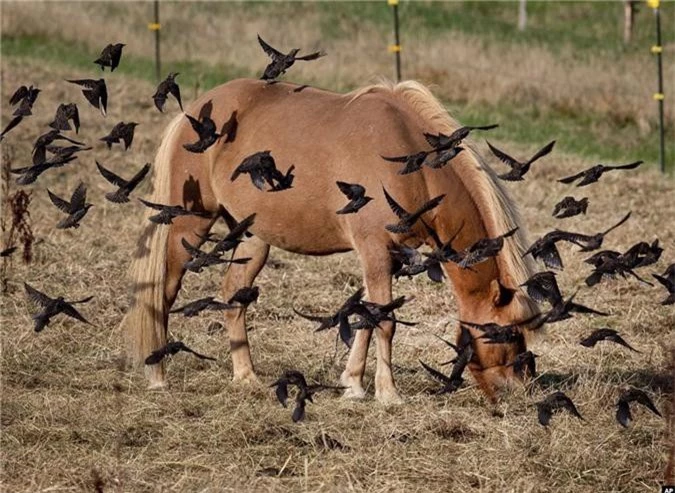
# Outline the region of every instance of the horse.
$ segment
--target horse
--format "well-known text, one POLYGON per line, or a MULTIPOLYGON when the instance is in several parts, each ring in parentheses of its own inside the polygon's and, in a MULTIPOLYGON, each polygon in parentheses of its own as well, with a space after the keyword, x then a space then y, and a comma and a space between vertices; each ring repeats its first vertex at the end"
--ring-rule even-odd
MULTIPOLYGON (((166 129, 155 159, 152 201, 210 213, 210 217, 180 216, 168 226, 147 222, 137 246, 131 271, 135 299, 122 322, 131 359, 139 367, 150 353, 166 343, 168 313, 178 293, 189 255, 181 244, 182 238, 196 245, 222 214, 230 226, 253 213, 257 214, 249 236, 235 249, 232 259, 251 258, 246 264, 230 264, 223 277, 222 295, 225 300, 242 287, 250 287, 265 264, 271 245, 295 253, 318 256, 355 250, 360 260, 367 300, 382 304, 392 301, 392 259, 389 251, 395 241, 416 248, 424 244, 436 246, 419 220, 408 234, 392 234, 383 226, 397 221, 384 198, 383 187, 407 210, 412 211, 431 198, 445 193, 440 205, 422 216, 444 242, 456 234, 452 247, 460 250, 485 237, 494 237, 519 226, 497 256, 465 270, 450 261, 442 266, 454 289, 460 320, 506 324, 534 317, 538 307, 518 288, 534 271, 530 261, 522 257, 527 241, 517 207, 471 142, 464 141, 465 150, 441 169, 426 168, 408 175, 398 175, 398 167, 383 160, 382 156, 408 155, 428 148, 423 133, 452 133, 459 125, 425 86, 412 80, 394 84, 386 81, 343 94, 284 82, 272 83, 250 79, 236 79, 207 91, 187 107, 187 113, 196 116, 202 108, 210 108, 213 121, 224 129, 218 142, 201 154, 189 152, 182 146, 195 140, 195 134, 184 114, 176 116, 166 129), (290 189, 272 193, 259 190, 244 176, 232 182, 232 172, 247 156, 268 149, 282 172, 295 164, 295 179, 290 189), (361 183, 374 199, 356 214, 335 214, 347 202, 335 182, 361 183)), ((521 342, 510 344, 485 344, 473 328, 474 355, 469 367, 474 379, 493 403, 499 390, 516 378, 509 363, 524 350, 531 331, 526 330, 521 342)), ((245 327, 246 307, 223 312, 231 349, 234 381, 257 382, 245 327)), ((392 375, 392 344, 396 324, 383 321, 375 331, 377 355, 375 398, 385 404, 402 402, 392 375)), ((341 380, 347 398, 364 398, 363 380, 372 330, 358 330, 355 336, 341 380)), ((164 365, 145 366, 149 389, 167 385, 164 365)))

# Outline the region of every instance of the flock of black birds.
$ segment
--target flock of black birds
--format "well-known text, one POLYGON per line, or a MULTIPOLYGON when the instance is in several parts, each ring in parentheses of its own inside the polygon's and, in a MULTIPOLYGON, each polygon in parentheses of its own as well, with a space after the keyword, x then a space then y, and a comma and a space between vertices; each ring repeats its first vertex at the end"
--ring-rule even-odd
MULTIPOLYGON (((576 293, 565 299, 559 290, 554 271, 544 271, 534 275, 521 286, 535 302, 550 304, 551 310, 530 319, 505 326, 460 321, 460 336, 456 344, 443 340, 458 355, 444 364, 453 364, 449 376, 422 362, 423 368, 444 385, 437 393, 450 393, 459 389, 464 381, 462 374, 474 355, 474 340, 468 327, 481 330, 480 339, 489 344, 513 343, 523 337, 522 330, 571 318, 573 313, 609 315, 573 302, 576 293)), ((435 197, 413 211, 406 211, 383 186, 384 197, 399 222, 385 225, 386 230, 396 234, 409 232, 419 220, 436 246, 431 252, 420 252, 403 244, 393 244, 394 277, 410 277, 424 273, 436 283, 444 279, 441 263, 452 262, 466 270, 499 254, 506 239, 515 233, 517 228, 494 238, 485 238, 458 252, 451 246, 463 225, 445 243, 421 217, 444 201, 445 194, 435 197)), ((59 104, 50 131, 38 136, 32 151, 33 166, 9 170, 19 176, 16 183, 23 185, 34 183, 42 173, 53 168, 61 168, 92 148, 60 133, 80 129, 79 109, 75 103, 59 104), (73 145, 54 146, 59 139, 73 145)), ((338 326, 338 336, 349 347, 355 330, 374 329, 384 320, 410 326, 416 323, 397 319, 393 312, 411 299, 400 297, 384 305, 363 300, 364 289, 360 288, 343 303, 335 313, 325 316, 306 314, 293 309, 297 315, 319 324, 317 332, 338 326)), ((382 157, 385 161, 403 165, 398 174, 405 175, 417 172, 424 166, 435 169, 444 167, 464 150, 461 144, 473 130, 488 131, 498 126, 464 126, 449 134, 423 134, 430 148, 407 156, 382 157)), ((630 275, 647 285, 633 270, 657 263, 663 251, 656 240, 651 244, 639 242, 624 253, 604 249, 585 260, 595 268, 585 282, 593 287, 605 278, 630 275)), ((256 219, 254 213, 229 229, 230 233, 220 239, 209 232, 196 246, 183 239, 182 245, 192 258, 183 267, 198 274, 206 267, 227 263, 244 263, 251 259, 226 260, 222 256, 239 245, 256 219), (200 249, 207 243, 214 244, 210 251, 200 249)), ((605 231, 595 234, 582 234, 555 229, 533 243, 524 254, 541 261, 549 268, 563 270, 563 264, 555 243, 565 241, 578 245, 583 253, 600 249, 606 235, 629 219, 630 211, 622 220, 605 231)), ((255 187, 262 191, 279 192, 292 187, 294 165, 284 173, 278 170, 270 150, 265 150, 246 157, 231 175, 231 182, 246 173, 255 187)), ((92 297, 74 301, 51 297, 24 283, 28 298, 43 309, 33 316, 36 332, 40 332, 60 313, 90 324, 72 305, 89 302, 92 297)), ((232 121, 225 122, 219 133, 210 115, 212 106, 210 101, 201 108, 198 118, 185 114, 199 139, 183 146, 190 152, 202 153, 221 138, 234 139, 232 121)), ((343 388, 319 384, 310 386, 300 371, 288 370, 273 384, 279 401, 286 407, 289 386, 298 387, 293 421, 303 420, 306 402, 319 390, 343 388)), ((208 296, 170 311, 192 317, 205 310, 238 309, 256 301, 259 295, 258 287, 241 289, 225 302, 208 296)), ((86 186, 81 182, 67 201, 48 190, 50 201, 67 216, 57 224, 57 228, 77 228, 93 204, 86 202, 86 186)), ((297 61, 314 60, 326 54, 321 51, 298 57, 299 48, 283 54, 258 37, 259 44, 272 60, 261 78, 271 85, 297 61)), ((100 174, 118 190, 104 194, 108 201, 119 204, 129 202, 129 196, 150 172, 148 163, 127 181, 96 161, 100 174)), ((512 169, 498 177, 507 181, 522 181, 534 162, 549 154, 555 145, 553 140, 528 160, 519 161, 488 142, 491 153, 512 169)), ((10 98, 10 105, 17 106, 12 119, 0 135, 0 140, 30 114, 41 90, 31 86, 21 86, 10 98)), ((82 87, 85 99, 106 116, 108 93, 105 79, 67 80, 82 87)), ((337 181, 336 185, 349 201, 337 214, 356 214, 372 200, 362 185, 337 181)), ((536 404, 540 423, 547 426, 553 413, 564 408, 581 418, 572 401, 560 391, 536 404)), ((617 420, 626 427, 631 418, 629 403, 638 402, 660 415, 647 395, 639 389, 631 389, 621 394, 617 406, 617 420)), ((160 212, 148 218, 155 223, 168 226, 177 216, 206 214, 174 205, 157 204, 139 198, 142 204, 160 212)), ((621 166, 599 165, 558 181, 568 184, 580 179, 578 187, 597 182, 606 171, 637 168, 639 161, 621 166)), ((179 86, 175 80, 178 73, 170 73, 152 96, 157 109, 162 113, 169 95, 173 96, 183 112, 179 86)), ((126 152, 133 143, 136 122, 119 122, 102 140, 110 150, 115 143, 123 144, 126 152)), ((567 196, 554 207, 553 216, 560 219, 586 213, 590 201, 567 196)), ((184 350, 202 359, 216 360, 192 350, 180 341, 172 341, 146 357, 146 365, 158 364, 166 357, 184 350)), ((113 72, 120 64, 124 43, 107 45, 94 63, 113 72)), ((614 329, 601 328, 579 342, 586 347, 593 347, 598 341, 612 341, 636 352, 614 329)), ((519 376, 536 378, 535 354, 527 350, 509 364, 519 376)), ((671 264, 662 275, 652 274, 669 292, 662 304, 675 304, 675 264, 671 264)), ((13 254, 17 247, 10 247, 0 252, 3 257, 13 254)))

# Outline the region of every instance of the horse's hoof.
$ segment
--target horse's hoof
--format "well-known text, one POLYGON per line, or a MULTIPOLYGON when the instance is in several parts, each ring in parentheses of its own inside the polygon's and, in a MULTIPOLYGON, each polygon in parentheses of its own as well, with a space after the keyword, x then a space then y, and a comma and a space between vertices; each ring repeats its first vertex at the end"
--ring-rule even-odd
POLYGON ((382 392, 376 392, 376 398, 379 403, 387 406, 391 406, 400 405, 404 403, 403 399, 395 389, 390 391, 382 392))
POLYGON ((237 375, 234 375, 232 379, 233 383, 254 386, 261 386, 262 384, 258 377, 252 370, 248 372, 237 375))
POLYGON ((147 389, 153 391, 158 391, 167 390, 168 388, 168 383, 164 380, 161 380, 157 381, 153 381, 149 383, 147 389))
POLYGON ((344 392, 342 396, 343 399, 356 400, 361 400, 365 398, 366 394, 365 390, 361 387, 348 387, 344 392))

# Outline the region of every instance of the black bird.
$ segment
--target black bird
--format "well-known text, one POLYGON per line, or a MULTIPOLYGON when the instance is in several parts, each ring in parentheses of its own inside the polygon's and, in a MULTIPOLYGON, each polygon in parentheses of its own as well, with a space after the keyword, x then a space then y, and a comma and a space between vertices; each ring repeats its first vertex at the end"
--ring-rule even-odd
POLYGON ((516 343, 523 340, 524 336, 522 331, 529 327, 531 330, 537 328, 542 324, 540 315, 536 314, 526 319, 505 325, 502 325, 492 322, 481 324, 470 322, 460 320, 460 326, 468 327, 480 330, 483 334, 476 339, 483 339, 488 344, 516 343), (535 321, 535 327, 529 326, 535 321))
POLYGON ((12 246, 0 251, 0 257, 9 257, 16 251, 18 247, 16 246, 12 246))
POLYGON ((295 176, 293 173, 295 166, 291 165, 288 169, 285 174, 279 172, 274 178, 276 182, 269 191, 272 192, 276 192, 286 190, 292 188, 292 184, 295 176))
POLYGON ((498 127, 498 124, 491 124, 493 125, 481 126, 464 126, 459 128, 448 135, 441 133, 436 135, 428 133, 424 133, 425 138, 434 151, 438 151, 450 149, 458 146, 464 139, 468 137, 471 131, 476 130, 490 130, 498 127))
POLYGON ((276 387, 275 392, 278 400, 283 407, 287 407, 288 393, 288 387, 293 384, 298 390, 296 397, 296 405, 291 419, 295 422, 301 421, 305 415, 305 411, 306 401, 314 402, 312 396, 316 393, 322 390, 332 389, 336 390, 345 389, 345 387, 337 386, 331 386, 320 384, 312 385, 308 385, 306 380, 303 374, 296 370, 286 370, 278 380, 273 383, 270 387, 276 387))
POLYGON ((32 86, 21 86, 14 92, 9 101, 10 106, 14 106, 19 105, 13 113, 13 116, 18 117, 24 117, 32 115, 32 108, 41 90, 32 86))
POLYGON ((51 145, 47 145, 45 148, 46 152, 48 152, 52 154, 63 158, 71 156, 79 152, 87 151, 92 149, 92 147, 84 147, 77 145, 65 146, 51 145))
POLYGON ((213 297, 205 297, 186 304, 178 308, 173 309, 168 313, 181 313, 186 317, 193 317, 197 315, 202 311, 207 310, 216 311, 240 308, 240 305, 235 305, 218 301, 213 297))
POLYGON ((428 264, 424 256, 417 250, 402 244, 395 243, 390 247, 389 251, 394 263, 392 267, 392 272, 395 278, 406 276, 411 277, 427 271, 429 277, 436 282, 442 282, 443 276, 441 271, 439 278, 438 272, 430 273, 428 264))
MULTIPOLYGON (((458 229, 449 240, 445 242, 441 241, 436 231, 425 222, 422 222, 435 246, 431 252, 424 252, 422 255, 426 258, 422 264, 426 267, 427 275, 432 281, 441 282, 444 276, 441 264, 451 261, 457 261, 458 252, 452 247, 452 243, 459 234, 463 228, 465 222, 462 222, 458 229)), ((471 270, 471 266, 466 268, 471 270)))
POLYGON ((574 416, 582 420, 583 418, 576 408, 571 399, 562 392, 559 391, 555 392, 536 404, 538 412, 538 419, 540 424, 547 427, 550 422, 553 413, 555 413, 561 410, 566 410, 574 416))
POLYGON ((456 146, 449 149, 443 149, 439 150, 434 158, 427 160, 424 164, 429 167, 433 169, 439 169, 443 167, 450 161, 464 151, 463 147, 456 146))
POLYGON ((603 243, 604 237, 610 232, 620 226, 630 218, 631 212, 628 212, 620 221, 603 232, 593 235, 577 235, 582 238, 576 240, 577 242, 582 243, 582 248, 578 251, 586 252, 595 250, 601 247, 603 243))
POLYGON ((540 356, 526 350, 525 352, 519 353, 514 360, 506 365, 504 366, 512 366, 515 374, 521 378, 525 375, 525 370, 527 370, 527 374, 532 378, 536 378, 536 364, 535 359, 540 356))
POLYGON ((83 79, 79 80, 67 80, 68 82, 76 84, 83 87, 82 91, 84 96, 91 105, 100 110, 102 115, 105 116, 107 111, 107 103, 108 97, 106 84, 104 79, 92 80, 94 79, 83 79))
POLYGON ((613 278, 617 275, 625 277, 627 273, 641 282, 651 286, 653 284, 645 280, 635 273, 631 266, 638 260, 632 255, 628 256, 609 250, 604 250, 583 261, 595 266, 594 270, 585 280, 586 284, 591 287, 599 283, 605 277, 613 278))
POLYGON ((271 151, 261 151, 249 156, 245 158, 235 170, 231 176, 231 181, 236 180, 240 174, 249 174, 252 182, 257 189, 265 190, 265 183, 270 185, 272 191, 279 191, 290 187, 294 176, 292 172, 295 166, 291 166, 285 175, 278 170, 274 159, 271 155, 271 151))
POLYGON ((64 157, 63 156, 55 155, 50 159, 42 163, 27 167, 10 169, 10 173, 22 175, 16 180, 16 184, 27 185, 35 182, 42 173, 52 168, 61 167, 77 158, 78 157, 72 155, 64 157))
POLYGON ((626 265, 632 268, 637 268, 647 266, 656 263, 660 258, 664 250, 659 245, 659 240, 655 239, 651 244, 643 241, 631 246, 622 256, 624 259, 626 265))
POLYGON ((326 53, 322 51, 315 52, 304 56, 296 56, 300 49, 292 49, 288 54, 284 54, 272 47, 267 43, 258 35, 258 41, 263 50, 273 60, 265 69, 264 73, 261 78, 262 80, 273 81, 283 74, 297 61, 307 61, 314 60, 326 55, 326 53))
POLYGON ((473 357, 474 351, 472 344, 472 338, 469 331, 465 327, 461 327, 461 331, 459 342, 456 348, 457 356, 452 362, 453 367, 449 376, 447 376, 441 372, 431 367, 420 360, 421 365, 433 378, 443 384, 443 387, 436 392, 437 394, 448 393, 452 393, 459 389, 464 381, 462 375, 465 369, 468 365, 473 357))
POLYGON ((181 110, 183 110, 179 87, 174 78, 180 74, 172 72, 168 74, 167 78, 158 85, 153 98, 155 105, 160 112, 163 112, 163 109, 169 94, 173 95, 177 101, 181 110))
POLYGON ((238 303, 241 305, 246 306, 258 300, 259 294, 259 287, 256 286, 252 287, 244 287, 235 292, 233 296, 228 300, 228 303, 238 303))
POLYGON ((523 176, 529 171, 531 165, 540 158, 550 153, 554 146, 556 141, 553 141, 548 144, 528 160, 522 162, 517 160, 495 147, 488 141, 486 141, 488 146, 494 155, 500 160, 512 168, 510 172, 497 176, 501 179, 507 181, 519 181, 523 180, 523 176))
POLYGON ((234 259, 230 260, 221 258, 222 253, 215 251, 205 252, 192 245, 184 238, 182 238, 181 243, 184 248, 190 255, 191 259, 183 264, 184 268, 192 272, 200 273, 203 268, 224 263, 241 264, 247 263, 252 258, 251 257, 234 259))
POLYGON ((47 189, 48 194, 51 201, 57 208, 68 215, 65 219, 61 220, 56 226, 57 229, 79 228, 79 223, 84 217, 93 204, 86 202, 86 187, 81 181, 72 194, 70 202, 57 196, 47 189))
POLYGON ((254 213, 243 219, 242 221, 231 226, 230 232, 224 237, 220 239, 214 239, 211 235, 199 237, 205 242, 215 243, 212 252, 224 253, 233 249, 242 242, 241 238, 254 223, 256 214, 254 213))
POLYGON ((670 305, 675 304, 675 264, 670 264, 662 275, 652 274, 655 279, 667 289, 669 296, 660 303, 663 305, 670 305))
POLYGON ((200 119, 196 119, 189 115, 185 114, 194 130, 198 135, 199 139, 195 142, 190 144, 184 144, 183 147, 187 150, 194 153, 203 153, 217 141, 222 136, 216 132, 216 126, 214 121, 208 116, 201 116, 200 119))
POLYGON ((400 170, 398 174, 403 175, 409 174, 420 170, 429 154, 430 152, 422 151, 417 153, 409 155, 390 157, 380 156, 385 160, 394 163, 405 163, 405 166, 400 170))
POLYGON ((588 198, 585 197, 577 201, 574 197, 566 196, 554 206, 553 217, 560 219, 571 217, 581 214, 586 214, 588 203, 588 198))
POLYGON ((439 336, 435 336, 449 347, 454 350, 457 355, 456 357, 448 361, 440 363, 441 367, 442 366, 456 363, 459 355, 463 348, 471 343, 473 339, 469 330, 465 326, 461 326, 460 338, 457 344, 452 343, 444 339, 439 336))
POLYGON ((629 164, 616 166, 611 166, 600 164, 594 166, 577 174, 557 180, 559 182, 568 184, 573 182, 580 178, 582 178, 577 185, 579 187, 588 185, 597 182, 602 175, 607 171, 629 169, 634 169, 641 165, 644 161, 637 161, 629 164))
POLYGON ((361 304, 366 308, 369 313, 368 319, 361 314, 357 314, 358 320, 354 323, 350 324, 351 330, 373 329, 379 326, 379 322, 388 321, 398 323, 407 326, 416 326, 416 322, 403 321, 396 318, 393 312, 401 307, 413 298, 406 299, 405 296, 401 296, 388 303, 383 304, 367 301, 362 301, 361 304))
POLYGON ((118 122, 113 128, 109 134, 99 139, 107 144, 108 149, 111 149, 113 144, 123 142, 125 151, 130 147, 133 141, 135 129, 135 127, 139 124, 135 122, 124 123, 126 122, 118 122))
POLYGON ((562 301, 562 295, 557 284, 555 272, 550 271, 544 271, 532 275, 526 282, 520 285, 525 287, 530 298, 539 303, 548 302, 552 305, 554 305, 562 301))
POLYGON ((445 196, 445 194, 442 194, 430 200, 411 213, 408 212, 395 201, 383 186, 383 191, 388 204, 391 209, 400 220, 397 224, 390 224, 385 226, 385 230, 398 234, 410 232, 413 226, 422 215, 438 206, 445 196))
POLYGON ((132 178, 127 181, 104 167, 96 160, 96 166, 103 177, 110 183, 118 187, 118 189, 114 192, 109 192, 105 194, 106 199, 114 203, 124 203, 129 202, 129 195, 143 180, 150 170, 151 166, 150 163, 146 163, 132 178))
POLYGON ((79 111, 75 103, 70 103, 66 104, 60 104, 56 111, 54 119, 49 125, 49 126, 58 131, 68 131, 72 129, 70 121, 72 121, 76 133, 79 133, 80 124, 79 111))
POLYGON ((93 62, 99 65, 104 72, 105 67, 110 67, 111 72, 115 70, 119 64, 121 58, 122 52, 123 47, 127 45, 121 43, 114 44, 108 44, 102 51, 98 59, 93 62))
POLYGON ((349 214, 358 212, 363 207, 373 198, 365 195, 366 191, 362 185, 356 184, 352 184, 340 181, 336 181, 336 183, 341 192, 349 199, 349 203, 341 209, 337 211, 337 214, 349 214))
POLYGON ((628 344, 619 334, 616 330, 605 328, 601 328, 592 332, 591 335, 581 340, 580 344, 585 347, 593 347, 600 341, 604 340, 616 343, 625 347, 635 352, 639 352, 628 344))
POLYGON ((646 407, 657 416, 662 417, 662 415, 649 397, 644 391, 635 388, 631 388, 622 392, 616 405, 617 406, 616 419, 623 427, 628 427, 633 418, 630 409, 630 402, 636 402, 646 407))
POLYGON ((556 243, 561 241, 565 241, 573 243, 579 246, 583 246, 579 242, 584 240, 587 236, 578 233, 566 232, 557 229, 546 234, 542 237, 536 240, 526 251, 522 256, 530 254, 536 260, 541 259, 544 263, 546 267, 561 270, 563 269, 563 263, 557 248, 556 243))
POLYGON ((454 260, 461 268, 465 269, 482 262, 489 258, 497 256, 503 247, 505 238, 512 236, 519 229, 517 227, 501 235, 494 238, 482 238, 469 247, 457 253, 454 260))
POLYGON ((315 331, 317 332, 338 326, 340 338, 350 348, 352 335, 352 327, 348 320, 350 316, 356 314, 360 315, 365 321, 373 326, 377 326, 379 322, 363 304, 362 300, 365 288, 361 287, 347 299, 333 315, 325 316, 316 316, 301 313, 294 308, 293 309, 296 314, 308 320, 321 323, 315 331))
POLYGON ((210 357, 196 352, 187 346, 181 341, 173 341, 166 344, 166 345, 159 349, 152 352, 145 360, 145 365, 154 365, 160 363, 165 357, 174 355, 181 351, 184 351, 192 354, 200 359, 206 360, 217 361, 216 358, 210 357))
POLYGON ((577 313, 592 314, 602 316, 607 316, 611 314, 602 312, 596 310, 574 302, 573 300, 576 295, 576 291, 574 294, 564 301, 562 299, 552 304, 552 308, 542 316, 541 323, 554 323, 559 321, 568 319, 572 317, 571 313, 577 313))
POLYGON ((181 206, 177 205, 173 206, 154 203, 139 198, 138 200, 146 206, 161 212, 159 214, 149 217, 149 221, 159 224, 172 224, 174 218, 180 216, 192 215, 202 217, 210 217, 209 213, 205 211, 200 211, 188 210, 181 206))
MULTIPOLYGON (((34 143, 32 154, 32 161, 34 165, 45 163, 47 149, 55 140, 65 140, 77 146, 84 146, 84 143, 71 139, 68 137, 63 135, 57 130, 51 130, 39 136, 34 143)), ((73 154, 79 149, 75 149, 69 154, 73 154)), ((83 148, 78 150, 87 150, 83 148)))
POLYGON ((84 323, 92 325, 71 305, 85 303, 93 299, 93 296, 87 297, 81 300, 67 302, 63 297, 52 298, 32 287, 24 282, 24 288, 30 300, 34 303, 42 307, 42 311, 32 316, 35 323, 34 329, 36 333, 41 331, 50 323, 51 318, 61 313, 84 323))
POLYGON ((0 134, 0 142, 7 133, 18 125, 23 119, 23 118, 32 114, 32 108, 41 90, 33 87, 20 86, 11 97, 9 101, 10 105, 14 106, 18 104, 18 108, 14 111, 13 116, 14 117, 0 134))

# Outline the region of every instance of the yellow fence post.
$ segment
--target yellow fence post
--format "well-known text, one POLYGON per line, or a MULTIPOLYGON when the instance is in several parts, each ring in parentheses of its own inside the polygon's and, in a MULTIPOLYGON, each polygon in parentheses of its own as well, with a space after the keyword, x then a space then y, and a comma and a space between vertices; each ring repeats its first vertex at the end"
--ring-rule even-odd
POLYGON ((650 50, 657 58, 658 82, 658 92, 654 93, 653 98, 657 101, 659 110, 659 136, 660 140, 659 157, 660 170, 665 173, 665 140, 664 117, 664 99, 662 67, 662 43, 661 34, 660 11, 660 0, 647 0, 648 6, 653 9, 656 22, 656 44, 652 46, 650 50))
POLYGON ((398 8, 399 0, 387 0, 389 6, 393 7, 394 21, 394 26, 395 44, 389 45, 388 50, 395 54, 396 66, 396 72, 397 82, 401 82, 401 64, 400 55, 401 49, 399 33, 399 23, 398 8))

